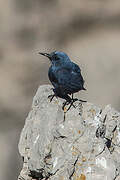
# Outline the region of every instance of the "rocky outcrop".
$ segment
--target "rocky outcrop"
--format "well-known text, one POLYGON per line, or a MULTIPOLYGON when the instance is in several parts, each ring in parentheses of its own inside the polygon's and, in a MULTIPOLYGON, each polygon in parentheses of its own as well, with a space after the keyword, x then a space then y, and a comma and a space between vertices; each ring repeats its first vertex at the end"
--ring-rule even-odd
POLYGON ((66 113, 66 109, 62 110, 62 105, 65 100, 54 98, 52 102, 49 102, 48 95, 52 94, 51 86, 47 85, 43 85, 45 86, 40 86, 33 100, 32 108, 25 122, 25 125, 22 131, 20 138, 19 147, 19 151, 23 159, 23 168, 18 178, 20 180, 22 179, 27 180, 35 179, 64 180, 107 180, 116 180, 120 179, 120 113, 116 111, 109 105, 102 109, 90 103, 81 103, 79 100, 74 103, 75 107, 72 106, 66 113))

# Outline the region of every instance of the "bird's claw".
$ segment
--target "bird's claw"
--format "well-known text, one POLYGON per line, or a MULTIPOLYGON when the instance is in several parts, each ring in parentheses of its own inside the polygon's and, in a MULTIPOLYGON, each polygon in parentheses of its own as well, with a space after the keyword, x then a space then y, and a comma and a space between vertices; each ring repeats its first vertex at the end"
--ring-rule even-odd
POLYGON ((73 104, 75 101, 79 101, 77 100, 79 99, 76 98, 72 99, 73 104))
POLYGON ((83 102, 87 102, 87 101, 75 98, 70 100, 72 101, 71 102, 65 101, 63 104, 62 108, 65 113, 73 106, 75 109, 76 107, 74 104, 74 102, 78 101, 83 102), (67 110, 65 106, 68 105, 70 104, 70 106, 68 108, 67 110))
POLYGON ((63 111, 66 111, 67 112, 66 108, 64 107, 70 103, 68 101, 64 101, 66 102, 63 102, 63 106, 62 107, 63 111))
POLYGON ((78 101, 82 102, 86 102, 88 101, 79 99, 78 101))
POLYGON ((49 95, 48 98, 48 100, 49 98, 51 103, 52 101, 55 96, 55 94, 51 95, 49 95))
POLYGON ((62 109, 66 112, 73 106, 75 109, 76 107, 74 104, 75 101, 79 101, 78 100, 76 97, 75 99, 71 99, 71 102, 69 102, 67 101, 63 103, 62 109), (69 105, 70 103, 70 105, 67 110, 65 107, 67 105, 69 105))

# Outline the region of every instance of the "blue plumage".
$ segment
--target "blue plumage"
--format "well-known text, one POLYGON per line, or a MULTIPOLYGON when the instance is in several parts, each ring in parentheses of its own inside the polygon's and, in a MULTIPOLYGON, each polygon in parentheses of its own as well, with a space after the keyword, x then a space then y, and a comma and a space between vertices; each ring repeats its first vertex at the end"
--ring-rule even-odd
POLYGON ((69 102, 72 100, 70 96, 68 95, 70 95, 77 92, 81 90, 85 90, 84 86, 84 82, 83 78, 81 74, 81 71, 78 65, 72 62, 68 56, 63 52, 55 51, 50 54, 46 53, 40 53, 40 54, 45 56, 49 58, 51 62, 51 65, 48 72, 48 75, 51 82, 54 87, 53 92, 54 90, 55 95, 61 98, 65 99, 69 102))

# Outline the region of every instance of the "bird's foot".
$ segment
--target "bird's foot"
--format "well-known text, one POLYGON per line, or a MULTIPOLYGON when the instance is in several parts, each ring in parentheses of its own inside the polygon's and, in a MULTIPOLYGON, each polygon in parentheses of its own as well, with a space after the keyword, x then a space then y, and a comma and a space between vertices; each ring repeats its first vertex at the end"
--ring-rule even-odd
POLYGON ((82 103, 83 102, 87 102, 87 101, 75 98, 73 99, 72 97, 71 101, 65 101, 63 104, 62 108, 65 114, 72 106, 75 108, 76 108, 76 105, 75 107, 74 102, 79 101, 82 103), (68 109, 67 107, 66 109, 66 105, 69 105, 68 109))
POLYGON ((73 100, 69 103, 70 105, 67 110, 67 111, 73 106, 75 108, 77 107, 74 105, 74 101, 75 102, 79 100, 76 98, 75 99, 71 99, 73 100))
POLYGON ((83 102, 88 102, 85 100, 78 99, 78 101, 83 102))
POLYGON ((65 113, 73 106, 75 108, 77 107, 74 105, 74 101, 75 102, 79 100, 76 98, 75 99, 71 99, 70 103, 69 101, 65 101, 63 104, 62 108, 65 113), (65 106, 67 105, 71 105, 67 108, 65 106))
POLYGON ((65 106, 69 104, 68 100, 67 102, 66 100, 63 104, 62 108, 64 112, 67 112, 67 110, 65 106))
POLYGON ((76 98, 72 99, 72 101, 73 103, 79 100, 76 98))
POLYGON ((55 96, 55 94, 51 95, 49 95, 48 98, 48 100, 49 98, 51 103, 52 101, 55 96))
POLYGON ((58 98, 57 97, 56 90, 53 88, 50 89, 53 90, 54 94, 53 95, 49 95, 48 97, 50 100, 51 103, 54 97, 58 98))

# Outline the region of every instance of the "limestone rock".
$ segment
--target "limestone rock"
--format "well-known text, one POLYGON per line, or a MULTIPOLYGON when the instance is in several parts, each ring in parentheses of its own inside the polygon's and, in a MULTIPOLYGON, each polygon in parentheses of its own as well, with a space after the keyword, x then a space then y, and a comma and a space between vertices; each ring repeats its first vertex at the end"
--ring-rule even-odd
MULTIPOLYGON (((23 168, 18 179, 22 179, 29 180, 34 179, 65 180, 86 180, 84 179, 91 180, 113 180, 120 178, 120 113, 116 111, 108 104, 103 110, 96 106, 90 103, 82 103, 78 101, 73 104, 77 107, 76 108, 72 106, 66 113, 62 109, 63 100, 59 98, 54 98, 52 102, 49 102, 48 95, 52 94, 52 86, 48 85, 44 85, 40 86, 34 98, 31 110, 25 122, 25 125, 22 131, 20 138, 19 147, 19 151, 23 159, 23 168)), ((65 107, 68 108, 69 105, 65 107)))

